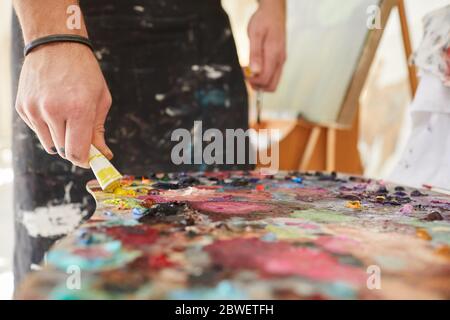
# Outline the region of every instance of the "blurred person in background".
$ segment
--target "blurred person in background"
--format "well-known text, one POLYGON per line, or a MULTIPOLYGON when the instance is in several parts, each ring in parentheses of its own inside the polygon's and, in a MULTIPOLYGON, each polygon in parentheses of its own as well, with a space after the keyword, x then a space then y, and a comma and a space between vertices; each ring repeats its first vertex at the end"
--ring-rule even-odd
POLYGON ((412 58, 414 64, 419 68, 421 79, 418 89, 410 110, 412 121, 412 130, 405 150, 399 162, 391 174, 389 180, 406 185, 420 188, 425 185, 450 190, 450 5, 434 11, 424 17, 424 34, 422 42, 419 48, 412 58))

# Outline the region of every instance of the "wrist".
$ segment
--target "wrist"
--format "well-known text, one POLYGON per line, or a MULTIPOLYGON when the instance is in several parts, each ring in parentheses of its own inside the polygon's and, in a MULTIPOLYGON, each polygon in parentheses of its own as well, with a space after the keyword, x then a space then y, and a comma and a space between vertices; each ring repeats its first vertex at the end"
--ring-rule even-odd
POLYGON ((56 26, 47 26, 47 28, 39 28, 39 30, 31 30, 25 34, 24 32, 24 40, 26 45, 37 39, 54 35, 61 34, 79 36, 86 38, 89 38, 86 28, 84 26, 80 29, 74 29, 72 30, 68 28, 59 28, 56 26))
POLYGON ((53 44, 72 43, 83 45, 93 51, 93 46, 89 39, 85 37, 72 34, 54 34, 56 35, 45 36, 47 37, 38 38, 27 44, 24 49, 24 56, 26 56, 34 50, 36 50, 41 47, 51 45, 53 44))
POLYGON ((286 0, 259 0, 259 8, 262 9, 275 10, 279 10, 284 12, 286 9, 286 0))

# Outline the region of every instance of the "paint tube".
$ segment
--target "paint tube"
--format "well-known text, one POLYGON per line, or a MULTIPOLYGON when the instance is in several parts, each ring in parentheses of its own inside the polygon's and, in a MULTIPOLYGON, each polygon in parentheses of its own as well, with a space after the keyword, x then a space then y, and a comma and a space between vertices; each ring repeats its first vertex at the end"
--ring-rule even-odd
POLYGON ((90 166, 96 177, 100 185, 103 190, 109 192, 113 192, 116 188, 120 186, 120 180, 122 179, 122 175, 118 171, 101 152, 91 145, 90 150, 89 158, 89 162, 90 166))

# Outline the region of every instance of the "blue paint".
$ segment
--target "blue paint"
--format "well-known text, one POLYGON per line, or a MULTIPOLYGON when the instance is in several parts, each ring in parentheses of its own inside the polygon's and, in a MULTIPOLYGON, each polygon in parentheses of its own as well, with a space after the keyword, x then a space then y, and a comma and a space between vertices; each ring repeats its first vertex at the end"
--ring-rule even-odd
POLYGON ((275 233, 270 232, 266 234, 261 237, 261 240, 264 241, 269 242, 273 242, 277 240, 277 237, 275 233))
POLYGON ((328 285, 327 286, 326 284, 322 291, 331 297, 337 299, 356 299, 356 296, 357 297, 355 288, 352 287, 345 283, 341 282, 335 282, 328 285))
POLYGON ((209 106, 218 107, 224 107, 225 105, 226 95, 224 91, 218 89, 208 90, 210 91, 200 90, 195 93, 196 97, 202 107, 211 107, 209 106))
POLYGON ((93 250, 101 250, 108 255, 100 257, 91 256, 89 257, 83 256, 78 253, 67 251, 63 249, 57 249, 50 251, 47 257, 48 263, 64 271, 69 267, 74 265, 78 266, 81 270, 99 270, 107 268, 118 268, 130 262, 140 255, 136 252, 130 251, 126 251, 122 249, 122 243, 119 241, 111 241, 104 243, 89 247, 93 250))
POLYGON ((296 183, 300 184, 303 183, 303 178, 299 177, 293 177, 291 180, 296 183))
POLYGON ((217 286, 212 288, 208 288, 204 287, 191 289, 181 290, 175 290, 169 294, 169 299, 176 300, 241 300, 248 299, 247 294, 228 281, 221 281, 217 286))
POLYGON ((105 216, 112 217, 116 215, 112 212, 110 211, 105 211, 104 214, 105 216))
POLYGON ((137 208, 133 208, 132 211, 133 216, 137 218, 140 218, 145 215, 149 213, 149 209, 145 208, 141 208, 135 207, 137 208))

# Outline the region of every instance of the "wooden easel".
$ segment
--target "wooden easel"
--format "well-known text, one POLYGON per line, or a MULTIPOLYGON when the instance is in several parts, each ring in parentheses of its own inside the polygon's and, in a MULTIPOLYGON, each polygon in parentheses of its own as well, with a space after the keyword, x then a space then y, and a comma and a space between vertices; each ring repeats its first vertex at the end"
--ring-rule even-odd
MULTIPOLYGON (((385 0, 382 4, 381 10, 382 30, 371 30, 360 62, 358 66, 347 94, 346 102, 343 107, 341 113, 349 113, 353 108, 353 112, 349 117, 357 118, 353 122, 352 128, 353 140, 357 141, 359 119, 357 119, 359 108, 359 98, 380 41, 388 20, 393 9, 397 6, 399 14, 405 55, 408 68, 409 81, 412 97, 416 93, 418 81, 415 67, 407 62, 412 53, 412 48, 404 1, 405 0, 385 0)), ((336 170, 336 155, 338 131, 343 130, 332 127, 321 127, 313 124, 304 150, 299 162, 298 169, 301 171, 307 171, 321 134, 324 130, 326 136, 325 161, 325 170, 330 172, 336 170)), ((359 157, 356 146, 354 151, 348 156, 355 156, 359 157)), ((348 117, 350 115, 346 114, 342 116, 348 117)), ((363 172, 353 172, 357 174, 363 172)), ((357 171, 356 167, 353 171, 357 171)))

